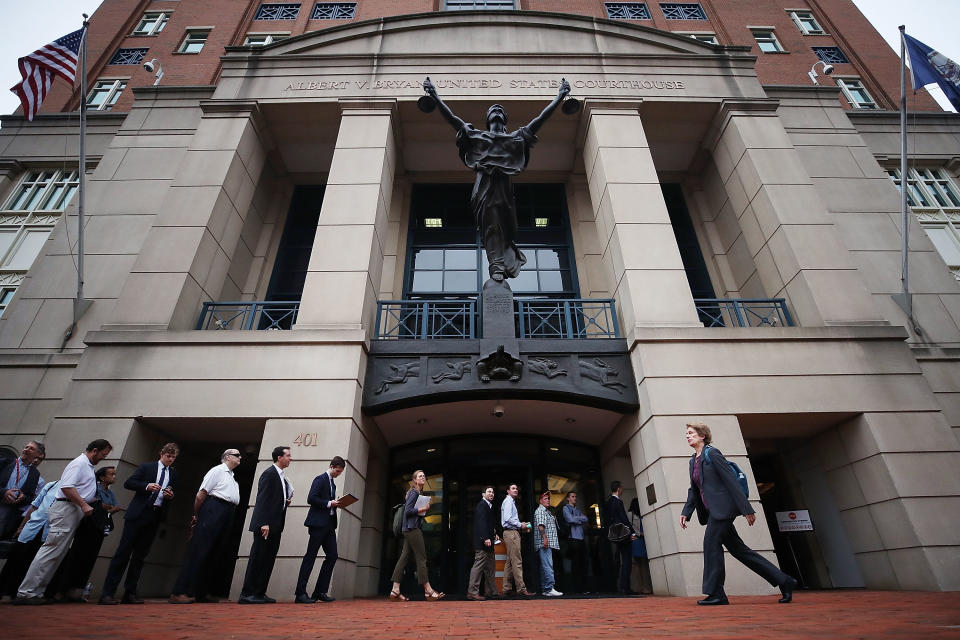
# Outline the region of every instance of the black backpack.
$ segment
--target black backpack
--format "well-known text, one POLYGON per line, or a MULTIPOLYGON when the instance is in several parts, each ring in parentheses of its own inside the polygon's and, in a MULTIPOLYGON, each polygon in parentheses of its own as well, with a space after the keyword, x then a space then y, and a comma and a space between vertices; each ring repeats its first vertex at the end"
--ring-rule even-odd
POLYGON ((391 530, 395 537, 401 537, 402 533, 402 527, 405 502, 401 502, 393 507, 392 525, 391 530))

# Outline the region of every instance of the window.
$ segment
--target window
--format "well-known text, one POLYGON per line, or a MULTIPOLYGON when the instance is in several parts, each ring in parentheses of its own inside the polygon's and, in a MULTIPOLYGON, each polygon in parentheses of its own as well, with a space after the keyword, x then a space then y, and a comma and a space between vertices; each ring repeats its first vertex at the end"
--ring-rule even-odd
POLYGON ((117 101, 127 84, 127 80, 102 80, 96 82, 87 99, 87 108, 91 110, 98 110, 109 111, 117 101))
POLYGON ((649 11, 645 3, 611 3, 609 2, 605 4, 608 19, 650 20, 651 18, 649 11))
POLYGON ((243 44, 247 46, 264 46, 289 38, 290 34, 247 34, 243 44))
POLYGON ((666 20, 707 20, 707 16, 699 3, 661 3, 660 7, 666 20))
POLYGON ((827 46, 829 47, 811 47, 819 59, 826 63, 834 64, 849 63, 848 59, 839 47, 827 46))
POLYGON ((195 54, 201 52, 210 32, 209 30, 188 30, 178 52, 181 53, 195 54))
POLYGON ((356 2, 334 3, 329 3, 325 2, 315 4, 310 20, 329 19, 353 19, 355 16, 356 2))
POLYGON ((78 189, 78 171, 31 171, 20 182, 0 210, 0 316, 5 309, 48 238, 49 234, 78 189))
POLYGON ((295 20, 298 16, 300 6, 299 2, 289 4, 261 4, 258 9, 253 20, 295 20))
POLYGON ((450 11, 463 10, 511 10, 515 8, 514 0, 446 0, 446 10, 450 11))
MULTIPOLYGON (((920 168, 909 170, 907 200, 918 220, 939 253, 953 273, 956 279, 960 280, 960 191, 943 169, 920 168)), ((900 190, 903 187, 899 169, 890 169, 886 172, 900 190)))
POLYGON ((821 35, 825 33, 810 11, 788 11, 789 15, 800 31, 805 35, 821 35))
POLYGON ((837 84, 841 89, 845 97, 852 107, 856 109, 878 109, 877 105, 859 79, 843 78, 836 78, 837 84))
POLYGON ((108 64, 113 65, 138 65, 141 63, 149 49, 147 48, 119 48, 108 64))
POLYGON ((717 40, 716 35, 713 33, 701 32, 703 33, 685 33, 677 32, 677 35, 681 35, 689 37, 699 41, 715 45, 719 44, 717 40))
POLYGON ((133 35, 144 35, 153 36, 159 34, 165 27, 170 16, 170 13, 164 12, 146 12, 143 16, 137 26, 133 31, 133 35))
POLYGON ((762 52, 766 53, 779 52, 784 52, 784 49, 777 39, 772 29, 751 29, 753 36, 762 52))

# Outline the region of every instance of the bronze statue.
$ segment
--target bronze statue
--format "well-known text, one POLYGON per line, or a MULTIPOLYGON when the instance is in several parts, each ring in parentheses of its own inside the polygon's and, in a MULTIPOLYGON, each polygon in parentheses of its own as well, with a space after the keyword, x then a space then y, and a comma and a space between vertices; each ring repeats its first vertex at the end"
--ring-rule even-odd
POLYGON ((488 109, 486 118, 487 130, 479 130, 455 115, 439 97, 435 87, 428 77, 423 84, 424 90, 435 102, 441 113, 457 132, 457 144, 462 162, 477 173, 471 200, 471 206, 483 238, 483 245, 488 257, 490 278, 497 282, 517 276, 526 259, 516 245, 518 225, 513 192, 510 177, 523 171, 528 164, 530 148, 537 142, 536 133, 570 92, 570 85, 565 79, 561 81, 558 94, 544 110, 528 124, 513 132, 508 132, 506 128, 507 115, 503 106, 495 104, 488 109))

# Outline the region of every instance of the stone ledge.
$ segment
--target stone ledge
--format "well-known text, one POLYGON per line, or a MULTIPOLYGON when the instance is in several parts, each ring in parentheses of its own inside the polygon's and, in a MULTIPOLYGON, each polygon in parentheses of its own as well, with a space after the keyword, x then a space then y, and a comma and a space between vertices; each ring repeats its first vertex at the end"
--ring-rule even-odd
POLYGON ((906 341, 908 334, 904 327, 876 325, 859 326, 803 327, 766 327, 760 328, 718 327, 714 328, 696 327, 659 328, 637 327, 632 332, 633 337, 631 347, 639 343, 664 342, 699 342, 703 341, 732 342, 754 341, 765 342, 792 341, 836 341, 869 340, 906 341))
POLYGON ((92 331, 87 333, 84 341, 88 346, 107 345, 166 345, 183 344, 214 345, 261 344, 366 344, 365 331, 358 329, 343 329, 317 330, 303 329, 294 331, 166 331, 152 330, 92 331))

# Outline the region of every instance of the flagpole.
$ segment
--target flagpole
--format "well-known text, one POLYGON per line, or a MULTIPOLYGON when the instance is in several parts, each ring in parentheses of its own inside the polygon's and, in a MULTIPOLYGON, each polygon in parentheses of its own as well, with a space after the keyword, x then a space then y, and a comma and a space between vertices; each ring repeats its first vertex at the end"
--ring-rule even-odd
POLYGON ((85 140, 86 132, 86 79, 87 38, 89 23, 87 14, 82 14, 84 19, 81 47, 80 105, 79 157, 78 210, 78 273, 76 302, 74 306, 74 324, 79 316, 78 307, 83 299, 84 271, 84 224, 85 190, 86 148, 85 140))
POLYGON ((901 277, 902 291, 897 302, 906 313, 912 325, 916 328, 916 324, 913 318, 913 312, 912 297, 909 290, 909 266, 908 262, 909 246, 909 221, 908 197, 909 179, 908 168, 906 74, 906 62, 905 25, 900 25, 901 55, 900 93, 901 163, 900 161, 901 195, 902 258, 902 273, 901 277))

